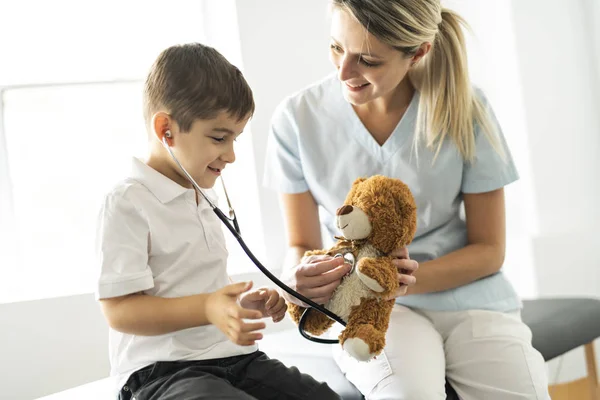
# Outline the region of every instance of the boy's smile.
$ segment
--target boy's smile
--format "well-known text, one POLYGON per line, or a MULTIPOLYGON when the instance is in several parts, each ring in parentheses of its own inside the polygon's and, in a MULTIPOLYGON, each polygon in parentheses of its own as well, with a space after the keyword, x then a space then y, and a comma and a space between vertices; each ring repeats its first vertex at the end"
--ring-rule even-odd
POLYGON ((208 169, 214 173, 215 175, 220 176, 221 174, 222 169, 225 169, 223 168, 219 169, 217 168, 213 168, 209 166, 208 165, 208 169))

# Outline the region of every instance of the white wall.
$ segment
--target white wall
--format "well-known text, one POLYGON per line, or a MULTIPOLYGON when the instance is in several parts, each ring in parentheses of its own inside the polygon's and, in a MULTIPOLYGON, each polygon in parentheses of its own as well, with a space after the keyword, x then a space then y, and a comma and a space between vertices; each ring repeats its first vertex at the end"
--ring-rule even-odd
POLYGON ((108 376, 109 370, 107 355, 107 327, 92 294, 17 303, 0 304, 0 319, 1 323, 0 336, 0 399, 21 400, 29 400, 108 376))
POLYGON ((442 0, 445 6, 458 12, 469 24, 471 32, 466 32, 469 72, 473 84, 482 89, 489 100, 499 121, 520 177, 518 181, 512 183, 505 188, 506 203, 507 237, 506 257, 503 269, 519 294, 524 297, 535 297, 537 293, 533 256, 532 235, 535 231, 537 218, 534 207, 534 197, 526 120, 523 108, 523 97, 512 14, 511 0, 496 0, 492 2, 483 2, 475 0, 442 0))
POLYGON ((334 70, 328 59, 329 30, 327 1, 319 0, 274 0, 258 1, 237 0, 239 25, 245 74, 254 91, 257 108, 251 124, 258 177, 257 185, 261 186, 259 193, 267 251, 267 262, 276 268, 281 262, 285 249, 284 231, 280 210, 275 193, 262 187, 263 166, 268 132, 271 116, 278 103, 286 96, 323 77, 334 70))
MULTIPOLYGON (((514 0, 513 12, 529 142, 539 228, 533 243, 538 292, 540 296, 587 296, 600 297, 600 265, 598 223, 600 219, 600 129, 600 33, 597 27, 600 20, 600 7, 595 0, 552 1, 542 0, 514 0)), ((559 372, 558 361, 551 363, 551 377, 561 381, 567 381, 584 375, 583 351, 579 349, 565 356, 559 372)), ((596 352, 600 363, 600 351, 596 352)))
POLYGON ((585 23, 592 10, 593 1, 579 0, 568 2, 556 1, 528 0, 527 2, 514 1, 514 15, 524 96, 535 188, 539 221, 539 231, 536 240, 537 268, 540 294, 586 294, 599 296, 600 292, 600 280, 596 272, 600 257, 593 249, 600 245, 600 237, 597 233, 597 226, 600 219, 600 160, 597 156, 600 150, 600 90, 597 59, 593 56, 600 52, 600 42, 593 36, 592 26, 585 23))

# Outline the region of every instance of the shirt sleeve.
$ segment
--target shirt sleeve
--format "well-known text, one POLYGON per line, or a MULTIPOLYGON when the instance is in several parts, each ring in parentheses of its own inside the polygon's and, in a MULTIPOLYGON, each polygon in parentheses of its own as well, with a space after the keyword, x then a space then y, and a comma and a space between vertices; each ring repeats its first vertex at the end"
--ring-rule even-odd
POLYGON ((481 91, 477 90, 476 95, 480 97, 490 116, 492 124, 496 126, 498 142, 500 146, 503 150, 504 156, 497 151, 480 127, 476 125, 475 130, 475 145, 476 151, 474 161, 465 161, 463 170, 462 185, 461 189, 463 193, 483 193, 499 189, 519 179, 519 176, 511 154, 502 131, 491 107, 485 96, 481 91))
POLYGON ((299 129, 296 121, 292 114, 288 100, 282 103, 276 110, 272 118, 267 146, 266 157, 263 180, 265 186, 282 193, 300 193, 308 191, 308 186, 305 179, 299 147, 299 129))
POLYGON ((149 236, 149 226, 146 218, 127 196, 127 190, 122 193, 114 192, 106 197, 99 214, 98 219, 96 239, 96 256, 99 267, 99 277, 96 292, 96 299, 116 297, 151 289, 154 285, 152 273, 148 264, 149 236))

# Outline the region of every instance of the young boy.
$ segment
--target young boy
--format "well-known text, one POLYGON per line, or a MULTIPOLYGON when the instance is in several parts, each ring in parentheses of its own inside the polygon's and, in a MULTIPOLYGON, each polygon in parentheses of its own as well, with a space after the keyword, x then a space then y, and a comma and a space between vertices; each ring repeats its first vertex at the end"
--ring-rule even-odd
POLYGON ((255 110, 252 92, 240 71, 214 49, 200 44, 188 44, 167 49, 156 60, 147 78, 144 95, 144 111, 149 137, 149 153, 145 163, 134 158, 131 175, 115 187, 106 197, 99 217, 97 250, 101 272, 96 293, 110 327, 110 357, 113 375, 118 376, 119 399, 335 399, 339 398, 327 385, 269 358, 257 349, 256 341, 262 339, 263 322, 251 321, 270 316, 276 323, 284 318, 286 308, 284 301, 274 289, 251 289, 252 283, 230 284, 226 271, 227 252, 221 223, 203 197, 198 195, 163 145, 164 137, 177 158, 208 196, 214 198, 211 188, 224 168, 235 160, 233 144, 255 110))

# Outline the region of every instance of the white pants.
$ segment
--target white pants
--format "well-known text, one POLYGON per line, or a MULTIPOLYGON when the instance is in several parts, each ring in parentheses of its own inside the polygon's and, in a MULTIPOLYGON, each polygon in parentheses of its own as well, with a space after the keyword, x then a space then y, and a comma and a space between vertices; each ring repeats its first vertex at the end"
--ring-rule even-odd
POLYGON ((548 391, 547 369, 541 354, 531 346, 531 330, 521 321, 520 312, 505 313, 480 310, 473 310, 457 312, 435 312, 411 309, 395 304, 386 338, 386 346, 381 355, 371 362, 357 362, 342 351, 340 345, 333 345, 335 360, 348 379, 370 400, 390 399, 427 400, 445 399, 445 378, 453 386, 461 400, 522 400, 526 399, 545 400, 550 399, 548 391))

